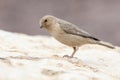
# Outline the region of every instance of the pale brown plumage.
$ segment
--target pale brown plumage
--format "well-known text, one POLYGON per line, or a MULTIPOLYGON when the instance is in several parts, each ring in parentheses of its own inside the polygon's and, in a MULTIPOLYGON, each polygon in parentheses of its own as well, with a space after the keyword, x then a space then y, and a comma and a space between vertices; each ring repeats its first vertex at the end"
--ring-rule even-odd
POLYGON ((65 21, 61 19, 59 19, 53 16, 49 15, 45 16, 40 20, 41 29, 43 27, 47 29, 52 36, 62 43, 71 47, 73 47, 74 50, 71 56, 69 57, 73 57, 76 52, 77 51, 79 46, 81 46, 85 44, 97 44, 105 46, 110 48, 114 48, 112 45, 101 42, 100 40, 94 37, 93 37, 88 33, 81 29, 80 29, 75 25, 69 22, 65 21))

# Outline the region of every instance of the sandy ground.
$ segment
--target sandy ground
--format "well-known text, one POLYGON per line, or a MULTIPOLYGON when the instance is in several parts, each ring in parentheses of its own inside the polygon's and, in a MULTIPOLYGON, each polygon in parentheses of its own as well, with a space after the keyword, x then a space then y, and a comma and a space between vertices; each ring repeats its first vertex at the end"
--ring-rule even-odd
POLYGON ((72 48, 66 46, 58 42, 54 39, 52 37, 42 36, 31 36, 23 34, 14 33, 1 30, 0 31, 0 80, 120 80, 120 50, 117 46, 116 49, 110 49, 103 46, 97 45, 92 45, 88 44, 81 47, 79 49, 75 56, 77 58, 64 58, 61 56, 66 55, 71 55, 72 51, 72 48))

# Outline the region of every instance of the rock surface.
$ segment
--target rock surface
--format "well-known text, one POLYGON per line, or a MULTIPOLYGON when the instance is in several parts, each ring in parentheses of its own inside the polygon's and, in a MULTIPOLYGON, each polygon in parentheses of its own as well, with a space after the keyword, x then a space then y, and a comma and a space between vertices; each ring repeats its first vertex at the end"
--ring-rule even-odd
POLYGON ((70 48, 58 42, 54 39, 52 37, 38 36, 31 36, 23 34, 14 33, 1 30, 0 31, 0 80, 120 80, 120 50, 117 46, 116 49, 110 49, 103 46, 97 45, 92 45, 88 44, 81 47, 79 49, 75 56, 76 58, 68 59, 70 58, 64 58, 61 56, 66 55, 71 55, 72 51, 72 48, 70 48))

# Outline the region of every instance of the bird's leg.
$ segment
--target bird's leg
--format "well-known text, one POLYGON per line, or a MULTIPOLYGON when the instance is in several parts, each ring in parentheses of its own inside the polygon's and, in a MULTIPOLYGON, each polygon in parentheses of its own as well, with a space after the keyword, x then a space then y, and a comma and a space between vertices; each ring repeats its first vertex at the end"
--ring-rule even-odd
POLYGON ((73 58, 74 55, 78 49, 78 47, 73 47, 73 52, 71 56, 65 55, 63 57, 73 58))
POLYGON ((73 47, 73 52, 71 56, 70 56, 72 59, 74 55, 78 49, 78 47, 73 47))

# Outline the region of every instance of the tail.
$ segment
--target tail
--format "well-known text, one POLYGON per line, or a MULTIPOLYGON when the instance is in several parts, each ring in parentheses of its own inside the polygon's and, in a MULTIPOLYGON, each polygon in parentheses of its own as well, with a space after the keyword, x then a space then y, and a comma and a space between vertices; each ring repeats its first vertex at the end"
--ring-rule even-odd
POLYGON ((108 47, 108 48, 115 49, 115 48, 112 44, 105 42, 101 41, 97 44, 102 45, 108 47))

